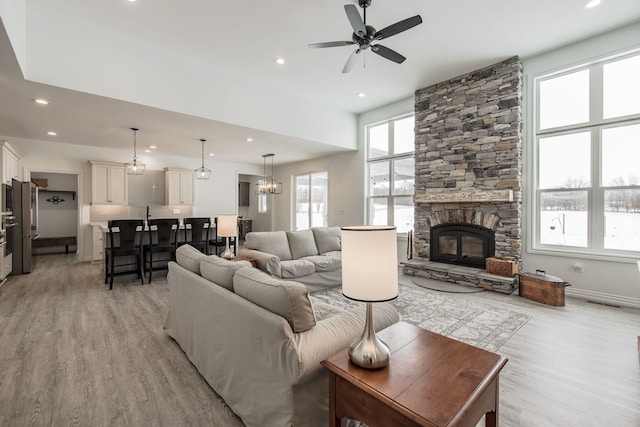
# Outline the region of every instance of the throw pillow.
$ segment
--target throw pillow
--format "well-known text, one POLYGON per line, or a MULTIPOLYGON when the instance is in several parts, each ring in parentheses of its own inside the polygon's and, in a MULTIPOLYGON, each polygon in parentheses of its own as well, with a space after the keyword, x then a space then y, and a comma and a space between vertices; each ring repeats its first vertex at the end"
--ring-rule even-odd
POLYGON ((275 231, 271 232, 251 232, 246 234, 245 247, 249 249, 253 249, 278 256, 282 260, 291 260, 292 258, 286 234, 284 231, 275 231))
POLYGON ((215 255, 211 255, 203 258, 200 262, 200 268, 202 277, 231 291, 233 291, 233 276, 238 270, 244 267, 251 267, 251 263, 248 261, 238 261, 236 262, 227 260, 215 255))
POLYGON ((199 275, 200 275, 200 261, 207 256, 195 248, 187 244, 186 244, 179 247, 176 252, 176 262, 183 267, 199 275))
POLYGON ((319 255, 320 254, 333 251, 341 251, 341 231, 340 227, 316 227, 311 229, 314 235, 319 255))
POLYGON ((313 232, 310 230, 304 230, 300 231, 288 231, 286 232, 291 252, 292 258, 297 259, 308 256, 318 255, 318 251, 316 245, 313 232))
POLYGON ((255 268, 246 267, 237 271, 233 278, 233 286, 235 293, 249 301, 286 319, 294 332, 302 332, 315 326, 316 322, 312 304, 309 298, 307 288, 299 282, 278 280, 255 268))

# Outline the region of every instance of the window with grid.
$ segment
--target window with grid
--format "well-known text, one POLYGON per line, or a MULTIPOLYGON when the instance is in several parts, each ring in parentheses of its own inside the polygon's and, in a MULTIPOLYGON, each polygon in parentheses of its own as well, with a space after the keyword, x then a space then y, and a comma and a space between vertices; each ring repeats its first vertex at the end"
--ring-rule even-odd
POLYGON ((414 115, 408 115, 372 125, 366 127, 368 188, 367 192, 367 212, 369 225, 395 225, 398 233, 407 232, 413 228, 414 209, 413 205, 414 183, 414 115))
POLYGON ((559 249, 576 252, 637 255, 640 250, 640 51, 629 55, 606 59, 581 67, 535 79, 536 99, 535 162, 535 247, 541 249, 559 249))

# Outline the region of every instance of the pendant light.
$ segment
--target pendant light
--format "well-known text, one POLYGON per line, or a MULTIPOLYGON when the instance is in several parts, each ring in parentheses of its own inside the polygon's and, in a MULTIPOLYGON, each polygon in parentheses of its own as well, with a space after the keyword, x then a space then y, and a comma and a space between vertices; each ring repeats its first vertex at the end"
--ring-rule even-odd
POLYGON ((126 173, 130 175, 142 175, 144 172, 145 164, 137 160, 136 149, 136 135, 139 128, 130 128, 134 133, 134 153, 132 161, 125 163, 126 173))
POLYGON ((197 169, 194 170, 195 175, 196 179, 205 180, 211 179, 210 178, 212 170, 204 167, 204 145, 205 139, 200 139, 200 140, 202 144, 202 160, 201 167, 197 169))
POLYGON ((266 154, 262 156, 263 158, 263 179, 259 181, 256 185, 256 194, 260 195, 269 194, 282 194, 282 183, 275 180, 273 161, 274 154, 266 154), (271 157, 271 175, 267 177, 266 170, 266 159, 271 157))

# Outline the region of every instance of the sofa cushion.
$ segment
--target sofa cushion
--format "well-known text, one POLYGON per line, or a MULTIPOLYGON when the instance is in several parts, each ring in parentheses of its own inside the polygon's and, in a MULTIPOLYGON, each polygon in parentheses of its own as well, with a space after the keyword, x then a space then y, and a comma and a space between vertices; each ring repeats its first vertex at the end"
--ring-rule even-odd
POLYGON ((293 259, 297 259, 308 256, 318 255, 318 251, 316 245, 313 232, 310 230, 304 230, 300 231, 286 231, 291 253, 293 259))
POLYGON ((206 258, 206 255, 195 248, 187 244, 186 244, 179 247, 176 252, 176 262, 183 267, 199 275, 200 275, 200 263, 203 258, 206 258))
POLYGON ((215 255, 211 255, 203 258, 200 262, 200 269, 202 277, 227 289, 233 291, 233 277, 236 271, 244 267, 251 267, 251 263, 248 261, 238 261, 236 262, 227 260, 215 255))
POLYGON ((275 231, 271 232, 251 232, 246 234, 245 247, 249 249, 253 249, 278 256, 282 260, 291 260, 292 258, 287 237, 285 231, 275 231))
POLYGON ((277 279, 255 268, 246 267, 237 271, 233 278, 233 286, 235 293, 249 301, 286 319, 294 332, 302 332, 311 328, 316 324, 312 303, 309 298, 307 288, 300 283, 292 281, 285 281, 277 279))
POLYGON ((314 264, 307 260, 301 259, 299 260, 281 261, 281 268, 280 273, 282 278, 295 278, 305 276, 314 273, 316 269, 314 264))
POLYGON ((341 231, 340 227, 315 227, 311 229, 314 235, 317 249, 319 254, 323 254, 332 251, 341 251, 341 231))
POLYGON ((309 256, 302 259, 313 263, 315 267, 315 271, 320 272, 334 271, 341 268, 341 256, 335 256, 317 255, 315 256, 309 256))

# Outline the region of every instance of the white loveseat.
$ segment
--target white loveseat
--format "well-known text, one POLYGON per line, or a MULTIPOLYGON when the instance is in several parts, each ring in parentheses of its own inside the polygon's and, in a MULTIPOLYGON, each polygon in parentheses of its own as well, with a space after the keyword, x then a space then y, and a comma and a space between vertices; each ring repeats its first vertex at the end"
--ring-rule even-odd
POLYGON ((309 230, 293 231, 251 232, 246 235, 244 247, 237 254, 256 259, 258 268, 277 278, 298 281, 308 286, 311 291, 341 284, 342 265, 341 252, 341 229, 337 227, 316 227, 309 230))
MULTIPOLYGON (((319 362, 349 345, 363 332, 365 319, 364 304, 362 310, 349 311, 321 303, 312 304, 305 286, 297 282, 280 280, 250 266, 249 262, 231 262, 213 255, 208 257, 187 244, 177 250, 177 262, 170 262, 168 276, 170 310, 165 325, 166 332, 178 343, 193 364, 212 387, 248 427, 305 427, 326 426, 328 422, 328 373, 319 362)), ((375 304, 374 320, 376 329, 380 330, 400 320, 393 306, 386 303, 375 304)))

